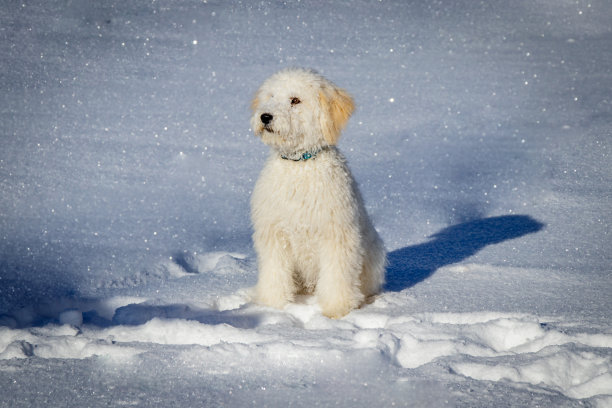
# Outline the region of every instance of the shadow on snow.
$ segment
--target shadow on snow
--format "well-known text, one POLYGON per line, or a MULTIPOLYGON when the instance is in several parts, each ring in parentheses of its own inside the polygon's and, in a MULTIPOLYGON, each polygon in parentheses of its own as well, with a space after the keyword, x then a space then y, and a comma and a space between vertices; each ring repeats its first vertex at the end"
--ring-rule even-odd
POLYGON ((116 310, 111 322, 105 321, 97 322, 89 316, 84 316, 85 321, 89 320, 89 323, 96 323, 100 326, 109 325, 132 325, 130 326, 142 325, 155 318, 168 319, 176 319, 191 320, 210 325, 226 324, 237 328, 246 329, 251 329, 257 327, 260 323, 260 315, 256 313, 248 313, 244 311, 244 306, 237 309, 223 311, 204 309, 195 309, 183 304, 158 305, 138 304, 132 304, 120 307, 116 310))
POLYGON ((388 253, 387 282, 384 289, 388 291, 400 291, 415 285, 431 276, 438 269, 447 265, 459 262, 475 254, 484 247, 540 231, 545 225, 526 215, 508 215, 474 220, 448 227, 431 236, 432 240, 426 243, 405 247, 388 253))

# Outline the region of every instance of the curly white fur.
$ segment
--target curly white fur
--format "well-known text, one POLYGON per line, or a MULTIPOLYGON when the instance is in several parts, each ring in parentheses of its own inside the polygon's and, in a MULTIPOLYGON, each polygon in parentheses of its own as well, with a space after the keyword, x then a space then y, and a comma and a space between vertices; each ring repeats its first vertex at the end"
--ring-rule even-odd
POLYGON ((288 69, 279 72, 264 82, 253 100, 251 125, 257 135, 272 148, 272 152, 255 186, 251 200, 254 244, 258 257, 259 278, 256 288, 256 302, 279 308, 294 300, 295 294, 314 293, 324 315, 337 319, 363 304, 367 297, 378 293, 383 285, 386 257, 383 244, 366 213, 361 196, 346 164, 346 160, 335 146, 341 131, 354 109, 353 100, 346 92, 315 72, 302 69, 288 69), (306 160, 300 159, 303 153, 310 153, 313 157, 306 160))

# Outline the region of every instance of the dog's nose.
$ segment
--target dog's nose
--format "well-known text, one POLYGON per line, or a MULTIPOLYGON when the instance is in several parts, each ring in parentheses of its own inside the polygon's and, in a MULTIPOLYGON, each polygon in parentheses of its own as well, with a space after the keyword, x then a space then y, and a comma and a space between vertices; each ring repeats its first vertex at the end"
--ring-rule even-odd
POLYGON ((261 121, 266 125, 268 124, 272 121, 273 117, 274 116, 268 113, 265 113, 261 115, 261 121))

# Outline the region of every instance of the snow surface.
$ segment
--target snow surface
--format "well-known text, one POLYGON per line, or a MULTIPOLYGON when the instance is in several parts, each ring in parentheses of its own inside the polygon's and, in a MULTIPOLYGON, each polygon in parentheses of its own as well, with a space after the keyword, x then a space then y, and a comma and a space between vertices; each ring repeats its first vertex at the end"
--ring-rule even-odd
POLYGON ((0 18, 0 406, 348 406, 612 406, 612 159, 612 4, 606 0, 428 1, 150 1, 50 1, 2 1, 0 18), (304 298, 280 311, 250 304, 249 289, 256 281, 255 258, 250 240, 249 195, 268 150, 248 130, 250 97, 265 77, 286 66, 313 67, 353 94, 358 107, 340 143, 359 183, 370 213, 389 251, 388 284, 373 302, 337 321, 322 317, 313 298, 304 298))

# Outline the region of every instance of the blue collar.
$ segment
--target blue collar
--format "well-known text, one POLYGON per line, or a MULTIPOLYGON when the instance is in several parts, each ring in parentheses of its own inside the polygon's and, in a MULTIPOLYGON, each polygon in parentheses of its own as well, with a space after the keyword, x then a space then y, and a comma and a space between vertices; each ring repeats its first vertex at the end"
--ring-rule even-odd
POLYGON ((326 148, 324 147, 318 149, 314 151, 307 151, 303 153, 298 157, 300 158, 294 158, 283 155, 281 155, 281 158, 285 160, 298 161, 306 161, 310 159, 315 159, 318 153, 319 153, 326 148))

